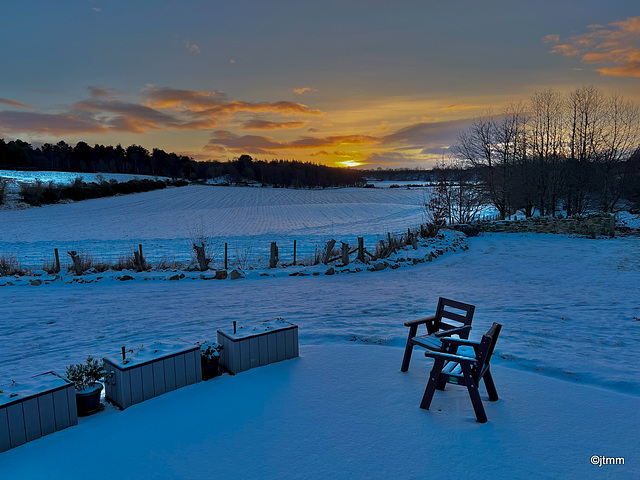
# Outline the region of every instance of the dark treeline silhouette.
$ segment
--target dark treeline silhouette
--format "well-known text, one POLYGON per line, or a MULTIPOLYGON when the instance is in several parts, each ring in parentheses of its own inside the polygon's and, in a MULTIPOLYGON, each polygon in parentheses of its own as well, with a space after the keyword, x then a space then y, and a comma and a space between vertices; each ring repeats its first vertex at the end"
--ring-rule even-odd
POLYGON ((120 145, 114 146, 95 145, 93 148, 84 142, 78 142, 74 147, 62 141, 55 144, 47 143, 38 148, 34 148, 29 144, 20 140, 6 142, 0 138, 0 168, 8 169, 56 171, 86 173, 116 173, 140 175, 164 176, 174 178, 192 178, 195 162, 187 156, 180 156, 174 153, 167 153, 159 149, 154 149, 151 153, 142 146, 134 145, 124 148, 120 145))
POLYGON ((243 155, 230 162, 218 162, 214 161, 202 162, 196 162, 195 169, 195 176, 200 179, 217 178, 225 178, 232 182, 256 182, 279 187, 312 188, 318 187, 323 188, 345 186, 363 186, 365 182, 362 172, 350 169, 331 167, 308 162, 277 160, 270 161, 254 160, 248 155, 243 155))
POLYGON ((374 179, 380 181, 414 181, 418 183, 423 182, 434 182, 438 177, 436 169, 424 170, 426 169, 411 169, 407 168, 391 169, 385 169, 380 168, 376 169, 361 169, 360 172, 367 178, 374 179))
POLYGON ((86 173, 114 173, 159 176, 192 180, 204 180, 216 178, 223 178, 230 182, 255 182, 282 187, 309 188, 317 187, 321 188, 365 184, 361 173, 353 170, 331 167, 306 162, 277 160, 272 161, 254 160, 247 154, 229 162, 210 161, 198 162, 187 156, 182 156, 155 148, 150 152, 142 146, 134 145, 124 148, 120 145, 114 146, 96 145, 92 147, 82 141, 73 146, 61 141, 55 144, 48 143, 36 148, 25 142, 20 140, 6 142, 0 138, 0 169, 35 170, 86 173))

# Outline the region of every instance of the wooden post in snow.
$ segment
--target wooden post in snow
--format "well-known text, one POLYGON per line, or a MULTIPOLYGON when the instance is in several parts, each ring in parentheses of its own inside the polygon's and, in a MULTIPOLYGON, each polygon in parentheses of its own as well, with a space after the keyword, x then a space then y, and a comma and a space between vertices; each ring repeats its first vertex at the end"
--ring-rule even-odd
POLYGON ((347 243, 341 242, 342 244, 342 261, 345 266, 349 264, 349 244, 347 243))
POLYGON ((295 267, 296 263, 296 254, 297 242, 294 238, 293 245, 293 264, 295 267))
POLYGON ((336 242, 335 240, 331 239, 327 244, 325 248, 325 250, 323 258, 323 264, 328 264, 332 252, 336 242))
POLYGON ((144 260, 142 246, 143 245, 139 244, 139 248, 137 252, 135 250, 134 253, 134 264, 136 268, 137 271, 139 272, 143 271, 144 267, 144 260))
POLYGON ((59 273, 60 271, 60 266, 59 253, 57 248, 54 248, 55 266, 55 273, 59 273))
POLYGON ((229 243, 225 242, 224 249, 224 269, 227 270, 228 266, 228 244, 229 243))
POLYGON ((269 268, 274 268, 277 266, 278 260, 278 250, 276 242, 271 242, 269 268))
POLYGON ((365 260, 364 245, 363 237, 359 237, 357 238, 358 244, 358 250, 357 259, 362 262, 364 263, 365 260))

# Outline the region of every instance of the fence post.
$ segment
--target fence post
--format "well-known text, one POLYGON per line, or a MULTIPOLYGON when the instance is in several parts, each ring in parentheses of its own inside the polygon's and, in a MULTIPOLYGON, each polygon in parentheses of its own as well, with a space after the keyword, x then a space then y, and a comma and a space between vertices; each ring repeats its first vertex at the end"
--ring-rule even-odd
POLYGON ((363 237, 359 237, 357 238, 358 244, 358 250, 357 259, 362 262, 364 263, 365 259, 364 246, 364 242, 363 237))
POLYGON ((278 250, 276 242, 271 242, 269 268, 274 268, 277 266, 278 260, 278 250))
POLYGON ((334 246, 336 242, 335 240, 331 239, 327 244, 325 248, 325 250, 323 258, 323 264, 325 264, 326 265, 329 261, 334 246))
POLYGON ((140 272, 144 270, 144 260, 142 246, 143 245, 139 244, 139 248, 137 252, 135 250, 134 253, 134 265, 137 271, 140 272))
POLYGON ((60 271, 60 266, 59 253, 57 248, 54 248, 55 266, 55 273, 59 273, 60 271))
POLYGON ((293 245, 293 264, 295 267, 296 263, 296 254, 297 242, 294 238, 293 245))
POLYGON ((227 270, 228 268, 228 244, 229 243, 225 242, 224 249, 224 269, 227 270))
POLYGON ((349 244, 344 242, 340 242, 342 243, 342 261, 345 266, 349 264, 349 244))

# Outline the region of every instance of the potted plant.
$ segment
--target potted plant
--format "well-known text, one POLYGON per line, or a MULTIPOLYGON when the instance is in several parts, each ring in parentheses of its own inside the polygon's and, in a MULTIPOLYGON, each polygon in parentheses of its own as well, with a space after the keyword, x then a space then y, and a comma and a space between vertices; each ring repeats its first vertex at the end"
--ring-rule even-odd
POLYGON ((103 386, 100 382, 105 373, 103 362, 89 356, 84 364, 79 364, 69 365, 66 369, 66 377, 73 382, 75 387, 77 410, 78 416, 85 416, 90 415, 100 410, 101 406, 100 399, 103 386))
POLYGON ((212 342, 206 342, 201 344, 200 345, 201 360, 202 370, 202 377, 204 381, 219 375, 219 364, 220 352, 223 348, 221 344, 212 342))

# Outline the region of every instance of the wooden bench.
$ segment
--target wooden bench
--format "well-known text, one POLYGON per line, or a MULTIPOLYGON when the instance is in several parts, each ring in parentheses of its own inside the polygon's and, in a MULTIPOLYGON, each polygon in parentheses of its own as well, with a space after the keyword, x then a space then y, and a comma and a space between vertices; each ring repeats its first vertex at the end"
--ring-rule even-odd
POLYGON ((494 322, 492 326, 479 342, 445 337, 441 339, 444 349, 440 352, 425 352, 425 356, 435 359, 434 364, 419 408, 429 409, 435 390, 444 390, 447 383, 466 386, 468 390, 478 423, 485 423, 487 419, 479 392, 480 381, 484 380, 490 401, 498 401, 498 394, 490 370, 490 361, 502 326, 494 322), (475 353, 475 357, 457 355, 458 346, 471 346, 475 353))
POLYGON ((410 329, 401 368, 402 373, 408 370, 414 345, 430 350, 440 350, 442 346, 440 341, 440 337, 445 336, 449 337, 456 334, 463 339, 468 339, 471 328, 471 324, 476 306, 441 297, 439 297, 435 315, 415 320, 410 321, 403 323, 410 329), (418 326, 424 324, 426 327, 426 335, 417 336, 418 326), (451 311, 451 309, 460 310, 462 314, 451 311))

